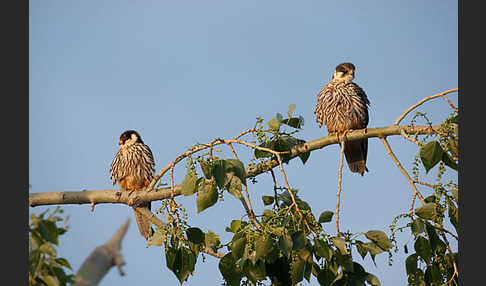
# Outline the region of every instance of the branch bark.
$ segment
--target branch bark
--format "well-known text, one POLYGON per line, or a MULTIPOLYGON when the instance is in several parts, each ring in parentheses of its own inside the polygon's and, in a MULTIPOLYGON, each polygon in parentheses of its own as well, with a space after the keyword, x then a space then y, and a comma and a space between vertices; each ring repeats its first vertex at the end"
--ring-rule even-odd
MULTIPOLYGON (((72 204, 90 204, 113 203, 125 204, 131 206, 135 206, 147 202, 161 200, 181 195, 181 189, 180 185, 175 185, 173 189, 169 187, 148 192, 144 191, 133 192, 129 197, 129 192, 122 190, 94 190, 51 192, 31 193, 29 196, 29 206, 72 204)), ((367 138, 379 138, 396 135, 401 135, 401 129, 407 134, 428 134, 435 133, 439 126, 404 126, 393 125, 385 127, 360 129, 352 131, 345 135, 349 141, 367 138)), ((320 149, 330 145, 339 143, 336 135, 332 135, 316 139, 294 147, 289 151, 292 159, 303 153, 320 149)), ((280 165, 277 159, 271 159, 246 169, 246 174, 247 178, 255 177, 272 169, 280 165)))
POLYGON ((95 248, 84 262, 78 271, 75 280, 74 286, 89 286, 98 285, 99 283, 106 274, 113 266, 117 266, 122 277, 125 274, 121 268, 125 263, 125 262, 121 254, 121 242, 127 231, 129 224, 129 218, 112 237, 111 239, 104 244, 95 248))

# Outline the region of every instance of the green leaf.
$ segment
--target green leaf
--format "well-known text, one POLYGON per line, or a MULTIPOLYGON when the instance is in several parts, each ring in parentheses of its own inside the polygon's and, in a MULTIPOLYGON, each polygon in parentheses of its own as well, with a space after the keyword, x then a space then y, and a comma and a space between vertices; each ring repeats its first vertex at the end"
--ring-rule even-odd
POLYGON ((246 237, 242 237, 242 238, 237 239, 231 243, 231 251, 235 261, 242 257, 245 249, 246 243, 246 237))
POLYGON ((440 145, 437 141, 431 141, 421 148, 420 153, 420 157, 423 164, 426 170, 426 173, 438 163, 442 159, 444 151, 440 145))
POLYGON ((260 280, 264 280, 266 278, 266 274, 265 263, 261 261, 257 261, 255 264, 249 263, 247 263, 244 269, 246 270, 247 276, 251 281, 255 282, 260 280))
POLYGON ((432 252, 429 241, 425 238, 421 236, 419 236, 415 242, 414 247, 416 252, 426 263, 430 263, 430 260, 432 256, 432 252))
POLYGON ((369 242, 365 243, 363 243, 363 247, 365 247, 370 254, 371 257, 373 262, 375 263, 375 257, 376 255, 381 253, 385 251, 374 242, 372 241, 369 242))
MULTIPOLYGON (((256 149, 254 151, 255 158, 259 159, 262 158, 266 158, 274 156, 269 152, 256 149)), ((276 141, 272 140, 272 141, 265 142, 259 145, 259 147, 267 148, 273 150, 275 149, 275 145, 276 141)))
POLYGON ((441 285, 442 283, 442 279, 441 272, 437 264, 436 263, 430 264, 432 265, 427 266, 425 273, 425 281, 427 284, 428 285, 441 285))
POLYGON ((442 160, 445 164, 446 165, 453 169, 457 171, 458 170, 458 166, 457 164, 451 157, 447 152, 443 152, 442 156, 442 160))
POLYGON ((57 255, 57 253, 52 244, 46 242, 39 247, 39 251, 40 251, 47 254, 52 257, 56 257, 57 255))
POLYGON ((258 260, 268 255, 273 249, 272 239, 270 237, 266 236, 262 236, 256 240, 255 243, 255 260, 258 260))
POLYGON ((237 159, 226 159, 225 161, 224 159, 224 164, 225 172, 227 173, 231 173, 238 177, 243 185, 246 185, 246 171, 243 162, 237 159))
POLYGON ((268 124, 269 128, 275 131, 279 131, 280 127, 280 120, 276 117, 272 118, 269 122, 268 120, 268 124))
POLYGON ((40 279, 46 284, 44 285, 51 286, 58 286, 60 285, 57 279, 53 276, 47 275, 45 275, 41 277, 37 277, 40 279))
POLYGON ((270 263, 266 263, 266 271, 268 276, 271 280, 272 281, 272 285, 292 285, 290 274, 290 265, 288 260, 282 257, 277 258, 275 261, 270 263))
POLYGON ((212 172, 213 168, 211 164, 211 162, 202 160, 199 161, 199 162, 204 175, 206 179, 210 179, 212 176, 212 172))
POLYGON ((379 230, 371 230, 365 233, 366 237, 377 244, 378 246, 386 251, 388 251, 393 245, 384 232, 379 230))
POLYGON ((449 149, 453 157, 458 157, 458 141, 457 137, 450 137, 448 143, 449 149))
POLYGON ((318 223, 323 223, 330 222, 331 221, 334 214, 332 211, 323 211, 319 217, 318 223))
POLYGON ((452 201, 450 199, 448 202, 448 215, 451 223, 455 228, 457 232, 458 226, 458 211, 456 207, 452 201))
POLYGON ((58 243, 58 232, 56 224, 54 222, 46 220, 40 220, 37 225, 38 229, 39 232, 42 238, 47 241, 53 243, 57 245, 58 243))
POLYGON ((432 252, 435 252, 437 249, 438 251, 438 246, 440 246, 440 240, 435 229, 430 223, 426 222, 426 228, 427 236, 428 236, 432 252))
POLYGON ((329 245, 324 241, 321 239, 316 239, 318 238, 314 239, 314 243, 313 250, 315 255, 319 257, 323 258, 329 261, 331 259, 332 253, 331 253, 329 245))
POLYGON ((417 271, 418 267, 418 254, 416 253, 413 254, 407 257, 405 264, 406 264, 406 271, 407 275, 415 274, 417 271))
POLYGON ((191 171, 186 174, 185 178, 181 184, 181 192, 184 196, 188 196, 194 194, 196 191, 196 182, 197 178, 195 173, 191 171))
POLYGON ((415 214, 421 218, 431 220, 436 214, 436 204, 431 202, 429 203, 427 203, 421 207, 415 209, 415 214))
POLYGON ((205 234, 205 240, 204 238, 205 245, 207 248, 216 247, 220 245, 221 243, 219 235, 209 230, 208 233, 205 234))
POLYGON ((52 267, 51 269, 54 273, 56 277, 60 284, 61 285, 66 285, 69 283, 73 283, 74 281, 72 278, 75 276, 73 275, 66 275, 65 271, 62 268, 58 267, 52 267))
POLYGON ((380 286, 381 284, 378 278, 374 275, 370 273, 367 273, 365 277, 366 282, 371 285, 374 286, 380 286))
POLYGON ((419 218, 418 218, 414 220, 411 225, 411 230, 412 232, 415 236, 420 234, 424 232, 425 230, 425 224, 423 220, 419 218))
POLYGON ((287 114, 289 118, 291 118, 294 110, 295 110, 296 106, 296 104, 290 104, 288 108, 288 110, 287 114))
POLYGON ((161 246, 163 244, 164 238, 161 231, 157 231, 151 236, 148 242, 148 245, 151 246, 161 246))
POLYGON ((193 243, 198 244, 203 243, 205 240, 205 236, 204 232, 200 229, 196 227, 193 227, 186 229, 186 234, 189 241, 193 243))
POLYGON ((297 284, 299 282, 303 280, 305 269, 305 264, 306 264, 304 260, 297 256, 293 259, 292 259, 290 267, 290 273, 291 279, 293 284, 297 284))
POLYGON ((354 272, 354 265, 353 263, 351 254, 347 254, 343 255, 341 253, 337 252, 336 255, 336 260, 337 264, 342 266, 344 271, 349 272, 354 272))
POLYGON ((231 252, 229 252, 221 259, 218 265, 218 267, 222 275, 228 286, 239 286, 241 280, 243 276, 241 272, 237 269, 235 262, 235 261, 231 252))
POLYGON ((178 277, 181 285, 183 281, 186 281, 189 275, 194 272, 196 262, 197 258, 190 249, 186 248, 187 247, 182 247, 181 249, 180 247, 181 263, 182 261, 181 266, 182 265, 180 273, 178 277))
POLYGON ((242 186, 241 182, 239 178, 235 176, 231 176, 231 179, 228 185, 227 184, 227 189, 229 193, 238 199, 241 199, 242 197, 241 193, 242 189, 242 186))
POLYGON ((342 255, 348 254, 348 249, 347 251, 345 240, 343 238, 337 237, 331 237, 331 241, 339 250, 342 255))
POLYGON ((166 248, 166 262, 167 266, 176 276, 181 284, 187 279, 189 275, 194 271, 194 267, 197 259, 190 249, 183 247, 178 249, 174 248, 166 248))
POLYGON ((217 160, 213 162, 213 170, 212 174, 216 181, 216 185, 221 189, 225 188, 224 187, 225 182, 226 178, 225 161, 223 160, 217 160))
POLYGON ((64 258, 58 257, 60 258, 56 258, 55 260, 58 264, 67 268, 71 270, 72 270, 72 268, 68 261, 64 258))
POLYGON ((458 188, 454 187, 453 187, 451 191, 454 198, 456 202, 457 204, 459 200, 458 193, 458 188))
POLYGON ((455 115, 457 116, 452 117, 451 123, 459 124, 459 115, 455 115))
POLYGON ((310 156, 311 152, 309 151, 310 152, 305 152, 298 155, 301 160, 304 165, 310 156))
POLYGON ((279 238, 279 243, 278 241, 279 247, 280 249, 285 256, 288 257, 291 252, 293 248, 293 241, 290 235, 286 234, 285 234, 280 237, 279 238))
POLYGON ((336 276, 332 271, 327 268, 323 268, 325 269, 320 270, 318 276, 317 274, 317 279, 320 285, 330 286, 336 277, 336 276))
POLYGON ((199 213, 207 208, 212 206, 217 202, 218 198, 218 194, 216 186, 215 180, 206 180, 203 184, 203 188, 198 190, 196 200, 197 209, 197 213, 199 213))
POLYGON ((226 231, 228 232, 232 232, 236 234, 240 227, 241 227, 242 223, 242 221, 240 220, 232 220, 232 221, 229 228, 227 226, 226 231))
POLYGON ((292 235, 293 246, 292 250, 298 250, 305 247, 307 238, 306 240, 305 234, 301 231, 298 231, 292 235))
POLYGON ((357 240, 355 245, 358 252, 362 258, 363 260, 368 252, 368 249, 365 244, 361 241, 357 240))
POLYGON ((262 196, 262 198, 264 205, 270 205, 274 203, 274 197, 272 196, 262 196))

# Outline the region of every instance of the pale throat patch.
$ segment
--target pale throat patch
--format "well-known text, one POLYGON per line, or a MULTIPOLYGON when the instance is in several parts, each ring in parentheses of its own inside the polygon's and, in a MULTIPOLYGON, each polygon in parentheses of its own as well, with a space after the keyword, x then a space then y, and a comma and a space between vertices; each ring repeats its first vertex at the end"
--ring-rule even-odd
POLYGON ((333 78, 339 80, 348 81, 352 81, 354 78, 354 72, 352 75, 349 73, 346 75, 342 74, 344 73, 340 71, 334 71, 333 78))
POLYGON ((133 133, 134 134, 132 134, 130 139, 126 140, 122 146, 122 147, 126 147, 134 144, 138 139, 137 135, 133 133))

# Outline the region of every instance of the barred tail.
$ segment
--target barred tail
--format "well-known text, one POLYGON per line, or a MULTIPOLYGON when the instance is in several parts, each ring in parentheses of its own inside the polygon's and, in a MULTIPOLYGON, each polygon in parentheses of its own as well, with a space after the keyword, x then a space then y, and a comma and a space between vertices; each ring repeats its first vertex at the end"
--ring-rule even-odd
POLYGON ((363 177, 364 172, 368 170, 366 166, 367 151, 368 145, 368 139, 359 139, 361 140, 346 141, 344 147, 344 152, 348 166, 351 172, 358 173, 363 177))
POLYGON ((139 207, 133 207, 135 214, 135 216, 139 231, 142 236, 146 239, 148 239, 148 237, 152 235, 153 231, 152 227, 152 223, 150 219, 144 216, 139 212, 136 210, 146 208, 151 211, 151 203, 149 203, 145 206, 139 207))

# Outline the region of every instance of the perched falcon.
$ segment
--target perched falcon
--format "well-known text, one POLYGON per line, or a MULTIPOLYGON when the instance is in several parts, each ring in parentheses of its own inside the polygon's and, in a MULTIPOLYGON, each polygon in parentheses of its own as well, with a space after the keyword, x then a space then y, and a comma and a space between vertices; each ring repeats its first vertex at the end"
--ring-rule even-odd
MULTIPOLYGON (((148 186, 154 177, 155 165, 153 155, 149 147, 145 145, 140 136, 135 130, 128 130, 121 134, 119 142, 120 147, 110 167, 111 178, 114 186, 119 182, 122 189, 130 191, 143 190, 148 186)), ((147 239, 151 234, 153 230, 151 221, 136 210, 143 208, 151 209, 151 202, 139 207, 133 207, 138 227, 142 236, 147 239)))
MULTIPOLYGON (((351 130, 366 128, 369 120, 368 107, 370 103, 363 89, 353 82, 354 77, 355 67, 352 63, 341 63, 335 69, 331 81, 324 85, 318 94, 317 103, 314 113, 316 117, 316 120, 320 127, 326 125, 329 133, 341 134, 351 130)), ((349 169, 353 172, 363 175, 365 171, 368 171, 366 164, 368 141, 367 139, 361 139, 352 141, 345 140, 344 152, 349 169)))

